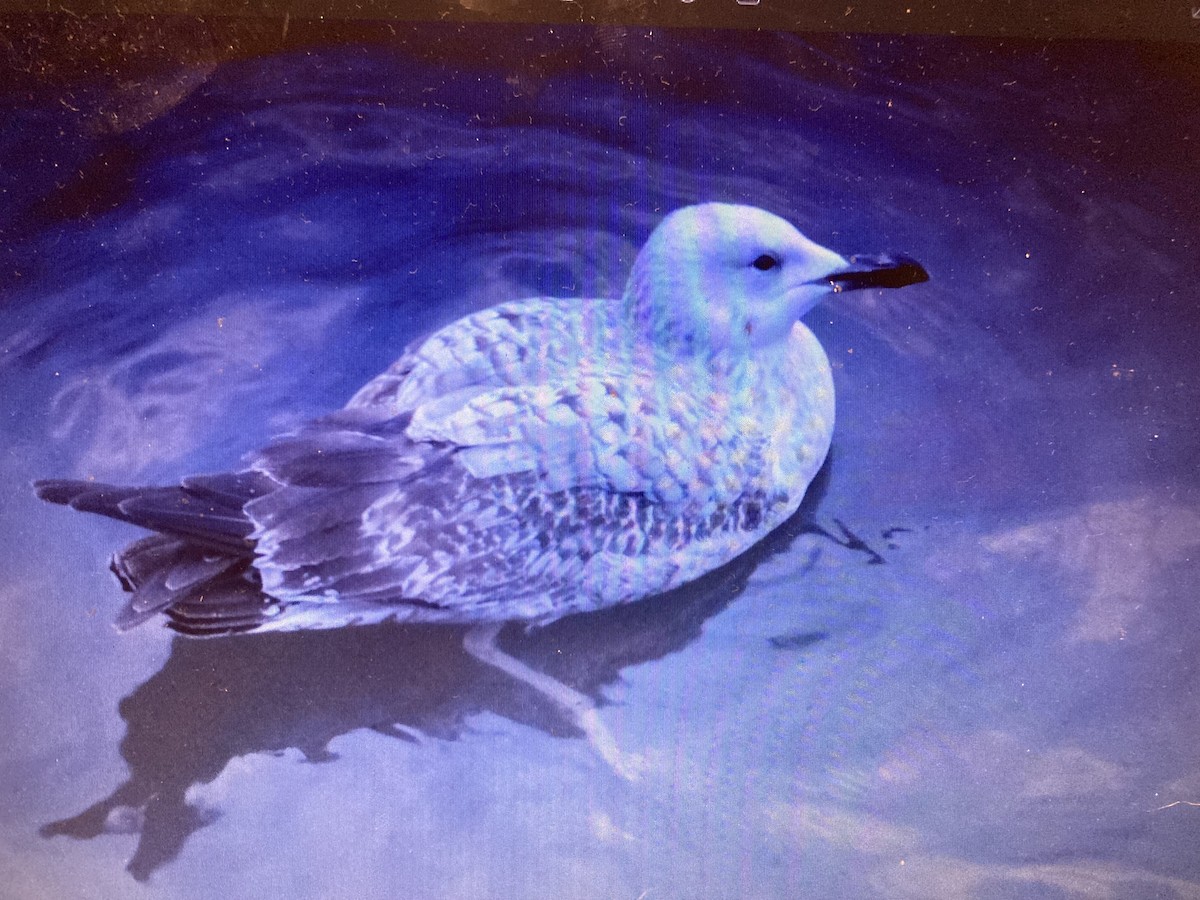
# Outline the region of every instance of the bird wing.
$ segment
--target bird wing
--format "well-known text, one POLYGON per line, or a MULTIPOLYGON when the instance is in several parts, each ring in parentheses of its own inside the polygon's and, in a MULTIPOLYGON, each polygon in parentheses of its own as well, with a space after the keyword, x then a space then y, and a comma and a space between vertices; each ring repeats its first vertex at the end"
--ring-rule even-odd
POLYGON ((519 564, 543 542, 565 540, 554 531, 568 526, 550 510, 560 502, 598 509, 621 495, 666 509, 690 503, 718 503, 739 497, 762 464, 762 428, 715 410, 695 393, 670 389, 657 370, 639 372, 626 355, 590 351, 614 346, 610 309, 569 301, 530 300, 504 304, 455 322, 408 350, 390 369, 363 388, 344 409, 273 442, 249 460, 253 469, 270 477, 278 488, 247 503, 264 590, 281 599, 434 603, 445 609, 543 590, 542 582, 519 564))
MULTIPOLYGON (((657 500, 675 500, 698 491, 729 497, 741 492, 752 451, 762 446, 753 417, 716 432, 709 401, 681 391, 667 392, 661 373, 638 372, 630 357, 618 351, 624 343, 612 301, 576 301, 551 298, 534 298, 504 303, 454 321, 408 349, 388 370, 370 382, 353 397, 345 409, 384 420, 405 421, 404 434, 415 443, 441 443, 455 450, 455 461, 476 478, 527 471, 545 477, 548 489, 599 487, 615 491, 645 493, 657 500)), ((305 459, 323 464, 301 448, 305 459)))
POLYGON ((272 443, 252 460, 255 469, 279 483, 277 489, 248 503, 264 591, 283 600, 421 604, 430 617, 450 617, 503 599, 535 609, 545 591, 561 581, 568 565, 582 565, 569 548, 581 542, 604 542, 615 525, 600 514, 622 496, 632 498, 628 509, 657 506, 665 516, 691 502, 705 505, 739 497, 762 463, 759 430, 715 414, 691 394, 666 392, 652 375, 618 378, 594 373, 537 385, 461 389, 421 404, 411 413, 380 421, 373 410, 347 409, 272 443))
POLYGON ((542 478, 546 489, 601 488, 616 492, 644 494, 654 501, 673 503, 689 498, 730 499, 740 494, 761 462, 763 438, 755 420, 747 415, 742 422, 713 414, 711 399, 670 387, 652 373, 615 374, 581 373, 546 383, 460 391, 426 402, 415 409, 404 434, 414 442, 430 442, 454 448, 454 461, 477 479, 528 471, 542 478))
POLYGON ((503 303, 457 320, 410 346, 390 368, 363 386, 348 403, 348 409, 372 410, 386 418, 411 411, 423 402, 468 388, 540 383, 563 376, 579 366, 581 348, 604 346, 610 329, 611 302, 602 300, 566 300, 551 298, 533 298, 503 303))
POLYGON ((357 592, 346 579, 353 581, 366 572, 377 572, 376 581, 394 589, 402 572, 381 572, 375 542, 365 532, 364 516, 369 509, 407 484, 439 478, 453 449, 439 444, 412 442, 404 433, 412 414, 380 419, 376 408, 345 409, 309 423, 290 434, 279 437, 246 459, 253 470, 270 479, 275 489, 248 501, 243 509, 253 525, 257 569, 262 573, 265 590, 281 599, 310 599, 332 590, 351 600, 357 592))
POLYGON ((391 418, 379 418, 373 410, 346 409, 306 423, 294 432, 278 437, 246 459, 252 469, 268 476, 281 486, 331 490, 403 481, 420 473, 435 459, 445 455, 446 449, 413 442, 404 434, 412 415, 407 413, 391 418))

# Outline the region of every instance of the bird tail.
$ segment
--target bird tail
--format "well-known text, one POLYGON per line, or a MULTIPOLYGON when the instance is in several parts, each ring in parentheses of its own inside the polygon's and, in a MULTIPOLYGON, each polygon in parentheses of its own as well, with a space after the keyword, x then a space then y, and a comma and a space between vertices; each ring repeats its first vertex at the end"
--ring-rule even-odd
POLYGON ((260 580, 250 561, 204 550, 179 539, 163 535, 153 535, 135 542, 115 555, 110 567, 130 596, 115 623, 119 630, 128 630, 163 612, 167 617, 167 625, 176 632, 195 637, 219 636, 253 630, 263 624, 277 608, 277 602, 262 592, 260 580))
POLYGON ((246 489, 247 480, 257 477, 245 474, 187 479, 181 486, 168 488, 122 487, 79 480, 45 480, 34 483, 36 494, 43 500, 145 527, 160 533, 141 538, 114 555, 110 567, 130 597, 115 623, 120 631, 128 630, 160 613, 166 613, 170 629, 193 636, 214 636, 253 630, 279 609, 277 601, 263 594, 257 571, 253 567, 253 525, 240 507, 258 491, 246 489))

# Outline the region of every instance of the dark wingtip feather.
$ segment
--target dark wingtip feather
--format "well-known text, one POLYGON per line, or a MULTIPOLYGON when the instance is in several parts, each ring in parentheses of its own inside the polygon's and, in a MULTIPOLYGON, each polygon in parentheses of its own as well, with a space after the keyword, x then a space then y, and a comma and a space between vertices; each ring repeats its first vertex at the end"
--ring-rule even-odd
POLYGON ((42 479, 33 482, 32 486, 38 498, 47 502, 63 505, 69 505, 78 497, 87 492, 104 486, 91 482, 67 479, 42 479))
POLYGON ((170 618, 165 624, 168 629, 191 638, 216 638, 251 632, 258 628, 259 622, 236 624, 199 625, 186 623, 170 618))
POLYGON ((113 625, 118 632, 125 633, 159 615, 163 611, 159 609, 136 610, 131 602, 124 606, 115 619, 113 625))
POLYGON ((186 491, 202 499, 215 502, 240 510, 248 501, 272 492, 279 487, 279 483, 262 473, 250 470, 240 472, 190 476, 183 478, 181 484, 186 491))

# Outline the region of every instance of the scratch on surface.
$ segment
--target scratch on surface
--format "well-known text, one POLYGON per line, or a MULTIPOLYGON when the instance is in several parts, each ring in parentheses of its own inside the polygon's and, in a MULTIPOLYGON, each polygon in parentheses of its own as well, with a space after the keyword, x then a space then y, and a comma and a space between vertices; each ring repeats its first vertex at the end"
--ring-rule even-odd
POLYGON ((1194 807, 1200 807, 1200 802, 1181 800, 1177 800, 1159 807, 1151 811, 1159 811, 1181 805, 1184 805, 1194 807))

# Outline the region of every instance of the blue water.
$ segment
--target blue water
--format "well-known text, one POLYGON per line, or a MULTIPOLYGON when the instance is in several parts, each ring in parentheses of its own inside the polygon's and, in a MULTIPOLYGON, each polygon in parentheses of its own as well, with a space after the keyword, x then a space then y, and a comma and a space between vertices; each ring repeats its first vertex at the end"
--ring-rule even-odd
POLYGON ((1200 622, 1200 312, 1200 196, 1194 170, 1200 67, 1178 47, 619 30, 404 26, 390 42, 143 72, 129 81, 16 79, 5 97, 0 152, 0 566, 0 728, 1 896, 767 898, 1200 897, 1200 770, 1197 765, 1200 622), (465 655, 455 629, 379 627, 333 633, 187 642, 152 624, 122 636, 108 626, 123 599, 106 561, 137 529, 37 502, 28 482, 53 475, 150 484, 228 468, 271 436, 342 404, 412 338, 470 311, 529 294, 617 294, 637 248, 666 211, 703 199, 752 203, 787 217, 816 241, 844 252, 906 251, 926 265, 932 281, 899 292, 844 294, 809 316, 834 365, 839 415, 831 462, 799 516, 741 561, 666 598, 501 637, 508 652, 605 702, 601 716, 642 777, 621 779, 547 699, 465 655))

